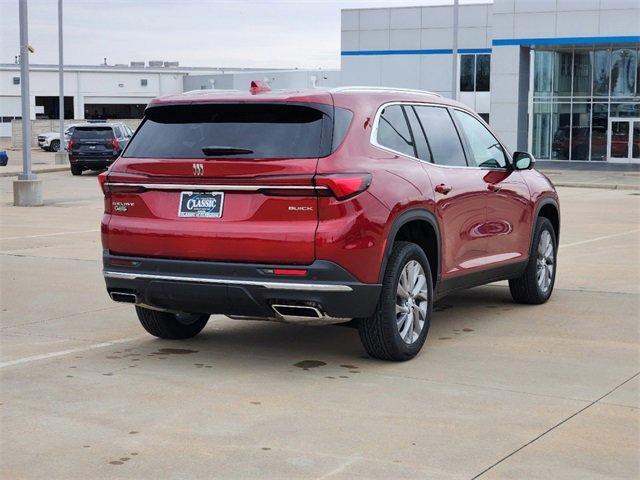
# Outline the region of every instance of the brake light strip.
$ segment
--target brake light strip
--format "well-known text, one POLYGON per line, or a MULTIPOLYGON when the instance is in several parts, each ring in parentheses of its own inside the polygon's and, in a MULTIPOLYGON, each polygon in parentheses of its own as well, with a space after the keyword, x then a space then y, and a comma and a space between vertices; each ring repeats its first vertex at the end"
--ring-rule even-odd
POLYGON ((152 190, 188 190, 211 191, 255 191, 269 189, 296 190, 328 190, 328 187, 324 186, 287 185, 229 185, 219 184, 215 185, 207 184, 157 184, 127 183, 120 183, 110 182, 105 184, 105 187, 134 187, 152 190))

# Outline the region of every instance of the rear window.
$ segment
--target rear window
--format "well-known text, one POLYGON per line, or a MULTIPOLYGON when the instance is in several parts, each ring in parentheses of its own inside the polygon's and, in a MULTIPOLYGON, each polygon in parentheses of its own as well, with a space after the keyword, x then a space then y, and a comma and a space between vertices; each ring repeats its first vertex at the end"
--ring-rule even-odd
POLYGON ((147 110, 145 120, 129 143, 124 156, 140 158, 206 158, 210 156, 238 158, 314 158, 328 155, 332 148, 332 107, 320 105, 316 108, 305 105, 287 104, 228 104, 178 105, 157 107, 147 110))
POLYGON ((111 127, 75 127, 72 135, 73 139, 78 140, 106 140, 114 138, 113 131, 111 127))

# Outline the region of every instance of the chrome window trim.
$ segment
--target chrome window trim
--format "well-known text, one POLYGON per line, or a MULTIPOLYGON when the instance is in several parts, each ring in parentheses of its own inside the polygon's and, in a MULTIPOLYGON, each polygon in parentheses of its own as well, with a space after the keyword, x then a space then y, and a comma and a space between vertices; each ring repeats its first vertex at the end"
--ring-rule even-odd
MULTIPOLYGON (((472 166, 468 165, 464 166, 447 165, 443 165, 418 158, 389 148, 382 145, 377 142, 377 130, 382 111, 385 107, 394 105, 425 106, 449 109, 454 109, 468 114, 469 112, 462 108, 455 106, 451 106, 434 102, 395 101, 391 102, 387 102, 379 106, 375 114, 370 137, 370 144, 379 149, 413 160, 423 163, 441 168, 456 169, 474 169, 481 170, 502 171, 509 170, 509 167, 500 168, 472 166)), ((508 155, 510 153, 501 140, 489 129, 487 124, 480 118, 483 124, 496 139, 508 155)))
POLYGON ((204 191, 256 191, 268 189, 299 190, 326 190, 329 188, 324 186, 292 185, 235 185, 213 184, 168 184, 138 183, 107 182, 104 187, 138 187, 153 190, 184 190, 189 191, 193 190, 204 191))
POLYGON ((105 278, 126 279, 130 280, 141 279, 174 281, 215 284, 236 285, 259 286, 269 289, 282 290, 314 291, 337 292, 349 292, 353 290, 349 285, 295 282, 259 281, 222 278, 179 276, 180 275, 171 275, 151 274, 128 272, 110 271, 104 270, 103 274, 105 278))

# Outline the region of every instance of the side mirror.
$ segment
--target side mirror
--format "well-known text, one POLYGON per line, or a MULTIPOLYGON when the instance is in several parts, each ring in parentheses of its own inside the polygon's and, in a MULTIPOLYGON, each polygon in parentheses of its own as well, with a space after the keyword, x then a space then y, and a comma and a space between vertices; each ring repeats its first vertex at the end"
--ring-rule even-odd
POLYGON ((513 153, 513 163, 515 170, 525 170, 532 169, 535 164, 535 160, 533 156, 527 152, 518 151, 513 153))

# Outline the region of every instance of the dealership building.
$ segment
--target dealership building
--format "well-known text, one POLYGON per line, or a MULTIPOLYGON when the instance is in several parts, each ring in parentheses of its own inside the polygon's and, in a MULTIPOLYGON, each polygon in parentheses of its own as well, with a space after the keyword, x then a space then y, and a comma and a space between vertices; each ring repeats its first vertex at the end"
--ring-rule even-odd
POLYGON ((531 150, 538 159, 640 163, 640 0, 495 0, 492 4, 460 4, 458 16, 458 57, 453 59, 453 6, 437 6, 346 10, 342 11, 341 42, 341 83, 346 84, 389 86, 429 90, 451 97, 453 86, 453 61, 459 62, 455 96, 481 114, 512 149, 531 150))
MULTIPOLYGON (((640 0, 496 0, 492 3, 460 5, 458 9, 457 55, 454 59, 454 6, 436 6, 342 10, 341 23, 341 70, 289 70, 188 68, 169 62, 133 62, 129 65, 65 66, 65 115, 69 118, 139 118, 148 101, 155 96, 197 89, 245 89, 254 78, 269 83, 272 88, 322 88, 351 85, 396 87, 428 90, 457 99, 475 109, 491 125, 510 148, 530 151, 540 160, 583 162, 640 163, 640 0), (454 82, 453 61, 458 67, 454 82)), ((30 74, 32 118, 57 118, 57 65, 32 65, 30 74)), ((11 122, 20 116, 19 64, 0 64, 0 137, 11 135, 11 122)))

